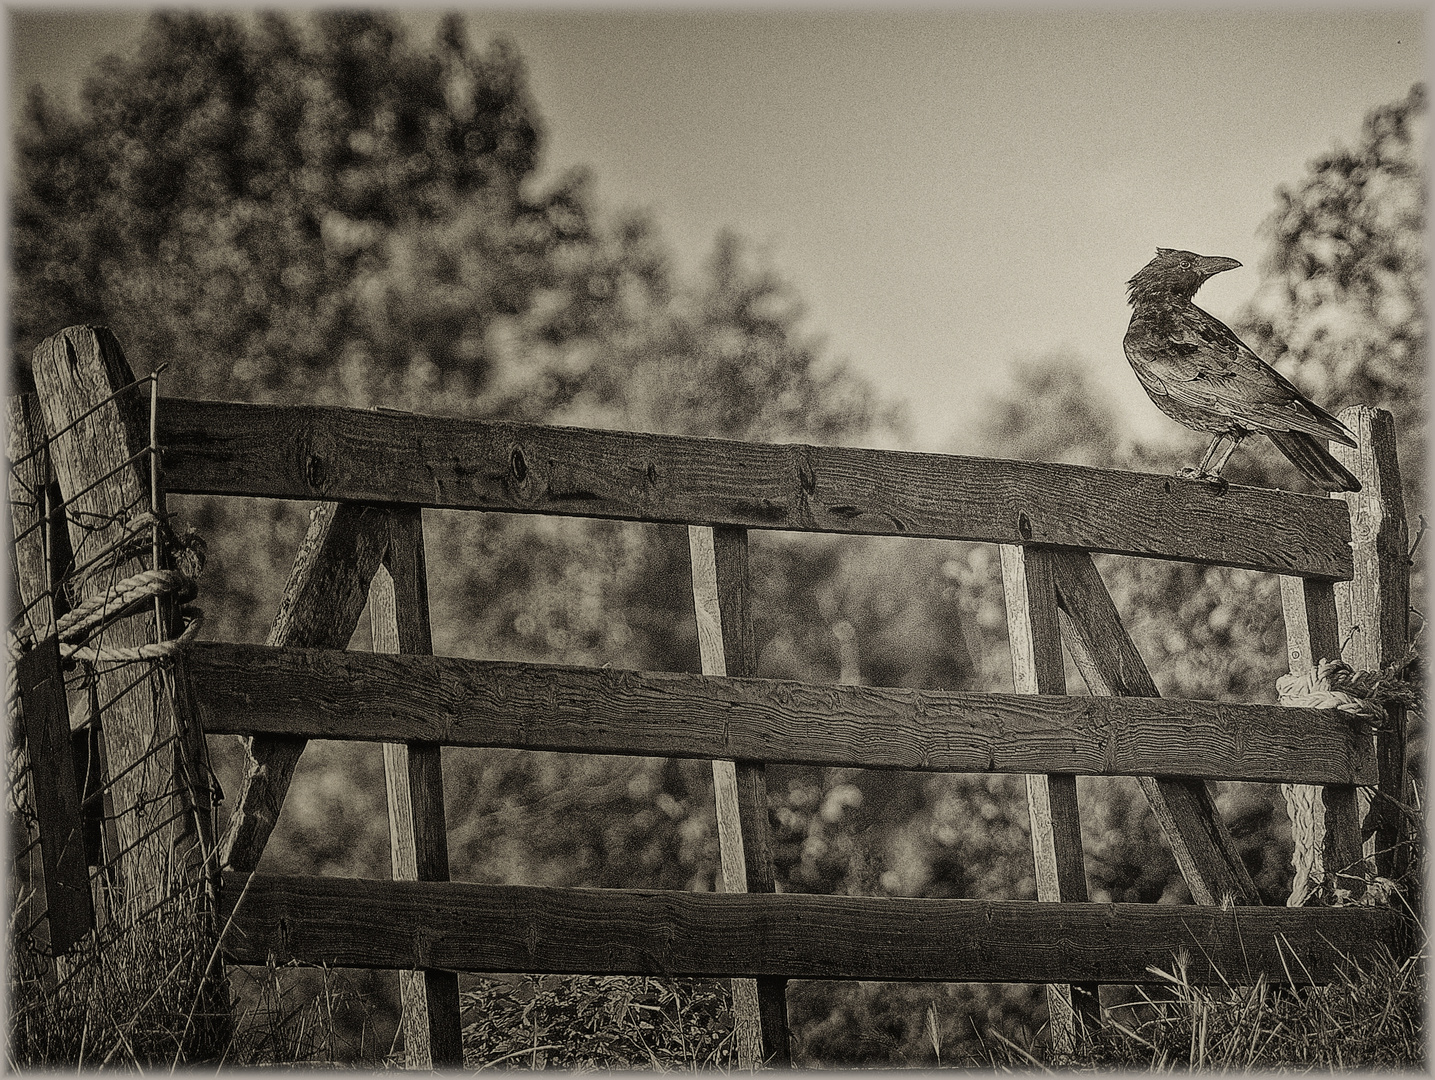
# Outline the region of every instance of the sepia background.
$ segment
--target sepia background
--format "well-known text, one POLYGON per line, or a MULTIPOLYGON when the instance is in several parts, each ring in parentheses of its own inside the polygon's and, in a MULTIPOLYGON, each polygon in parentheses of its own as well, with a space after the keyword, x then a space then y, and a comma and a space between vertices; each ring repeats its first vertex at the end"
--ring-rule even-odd
MULTIPOLYGON (((1423 506, 1425 305, 1425 28, 1419 11, 1132 12, 518 11, 325 10, 309 17, 199 8, 86 12, 10 9, 12 372, 46 334, 83 320, 111 325, 138 372, 166 361, 165 393, 261 401, 305 401, 746 439, 884 446, 1171 472, 1198 455, 1203 439, 1172 426, 1141 394, 1121 353, 1126 281, 1162 245, 1241 259, 1198 297, 1323 406, 1369 403, 1395 412, 1411 515, 1423 506)), ((436 651, 450 655, 697 671, 684 529, 431 511, 425 517, 436 651)), ((988 545, 765 533, 752 537, 761 676, 986 691, 1012 688, 998 560, 988 545)), ((445 750, 445 783, 454 877, 508 883, 714 889, 718 868, 710 773, 702 763, 445 750)), ((790 891, 999 898, 1035 896, 1021 779, 772 767, 768 772, 780 885, 790 891)), ((1286 665, 1277 580, 1255 573, 1111 557, 1100 567, 1163 693, 1268 702, 1286 665)), ((952 1054, 979 1056, 983 1031, 1037 1032, 1046 1015, 1040 988, 794 983, 790 997, 799 1063, 931 1064, 930 1005, 952 1054)), ((264 867, 382 877, 389 869, 379 749, 327 743, 307 749, 264 867)), ((308 511, 279 501, 172 499, 210 545, 200 596, 213 638, 263 641, 308 511)), ((1094 779, 1080 789, 1093 900, 1190 899, 1134 782, 1094 779)), ((1226 784, 1219 803, 1267 902, 1282 903, 1292 875, 1284 805, 1270 787, 1226 784)), ((356 974, 347 1059, 361 1061, 394 1038, 394 986, 356 974)), ((1241 449, 1227 471, 1232 482, 1309 490, 1265 445, 1241 449)), ((232 798, 243 759, 233 740, 214 740, 217 769, 232 798)))
MULTIPOLYGON (((722 228, 739 229, 801 293, 808 329, 907 409, 915 447, 969 449, 983 394, 1001 386, 1012 358, 1069 348, 1120 404, 1125 425, 1154 438, 1170 429, 1130 379, 1118 346, 1126 319, 1123 284, 1161 245, 1235 257, 1247 268, 1208 283, 1201 299, 1218 316, 1229 319, 1256 292, 1268 243, 1261 232, 1278 186, 1294 182, 1312 157, 1355 137, 1368 109, 1400 98, 1426 70, 1422 10, 1286 8, 1256 11, 1002 12, 681 11, 466 11, 469 37, 477 44, 506 34, 524 62, 545 137, 535 176, 548 182, 573 166, 589 169, 600 206, 649 210, 680 266, 695 269, 722 228)), ((147 18, 142 8, 75 12, 11 6, 11 123, 34 84, 73 104, 88 66, 107 52, 133 53, 147 18)), ((441 13, 403 6, 393 13, 417 41, 431 41, 441 13)))

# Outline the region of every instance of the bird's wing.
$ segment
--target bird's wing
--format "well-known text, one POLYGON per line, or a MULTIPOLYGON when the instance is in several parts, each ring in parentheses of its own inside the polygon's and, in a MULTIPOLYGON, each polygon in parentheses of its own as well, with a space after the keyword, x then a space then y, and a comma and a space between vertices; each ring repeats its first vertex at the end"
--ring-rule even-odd
POLYGON ((1174 401, 1189 407, 1226 415, 1253 428, 1300 431, 1321 438, 1356 445, 1340 422, 1303 396, 1298 389, 1249 349, 1227 326, 1196 307, 1197 318, 1179 320, 1177 326, 1154 355, 1144 357, 1151 373, 1174 401))

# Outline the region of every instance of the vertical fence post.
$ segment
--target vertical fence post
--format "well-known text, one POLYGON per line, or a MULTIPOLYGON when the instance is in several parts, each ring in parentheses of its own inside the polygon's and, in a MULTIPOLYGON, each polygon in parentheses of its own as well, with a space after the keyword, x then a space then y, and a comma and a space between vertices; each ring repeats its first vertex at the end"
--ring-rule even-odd
POLYGON ((94 926, 94 910, 81 834, 81 809, 74 779, 65 691, 59 662, 50 542, 56 524, 49 519, 51 482, 49 458, 37 401, 33 395, 14 395, 7 402, 9 476, 8 481, 13 538, 11 566, 11 605, 24 632, 26 652, 10 657, 23 727, 11 736, 24 735, 24 772, 10 777, 16 788, 9 796, 18 807, 28 798, 30 814, 20 818, 26 833, 25 851, 38 851, 40 874, 20 874, 20 884, 30 886, 34 894, 16 914, 18 924, 35 926, 28 936, 40 945, 46 967, 52 967, 54 954, 65 952, 94 926))
POLYGON ((58 639, 51 635, 26 652, 15 664, 22 706, 31 791, 38 830, 50 948, 55 955, 67 952, 93 928, 95 915, 85 854, 79 792, 76 783, 58 639))
MULTIPOLYGON (((1288 906, 1300 906, 1308 894, 1311 877, 1318 883, 1333 874, 1342 875, 1342 884, 1351 886, 1354 893, 1363 891, 1364 871, 1356 788, 1352 785, 1327 785, 1314 792, 1306 785, 1282 785, 1292 817, 1297 843, 1297 872, 1288 906)), ((1320 660, 1340 657, 1338 622, 1334 587, 1331 581, 1281 576, 1281 589, 1291 675, 1303 675, 1315 668, 1320 660)))
MULTIPOLYGON (((1379 673, 1405 659, 1408 647, 1409 577, 1408 532, 1391 413, 1359 405, 1343 410, 1339 418, 1356 437, 1355 449, 1332 444, 1331 450, 1362 483, 1362 491, 1333 495, 1346 503, 1350 514, 1353 569, 1352 581, 1334 583, 1281 578, 1292 674, 1305 674, 1322 659, 1342 659, 1355 670, 1379 673)), ((1318 882, 1333 873, 1346 875, 1339 883, 1356 895, 1363 893, 1366 855, 1374 855, 1375 872, 1398 881, 1409 871, 1402 806, 1405 801, 1405 708, 1398 700, 1385 703, 1386 717, 1375 733, 1378 782, 1364 830, 1374 834, 1369 844, 1361 843, 1362 793, 1352 786, 1324 787, 1284 786, 1297 840, 1297 873, 1289 905, 1304 903, 1312 877, 1318 882)))
MULTIPOLYGON (((163 496, 151 487, 147 406, 117 340, 105 327, 71 327, 43 341, 33 352, 33 370, 56 479, 66 500, 65 513, 75 557, 82 564, 111 549, 121 552, 112 563, 86 583, 70 582, 92 598, 121 580, 148 570, 138 553, 125 553, 132 519, 150 510, 163 514, 163 496)), ((199 881, 208 844, 200 834, 204 796, 195 788, 195 763, 184 760, 197 744, 185 716, 179 715, 161 663, 152 665, 149 677, 136 681, 133 666, 100 663, 96 671, 97 692, 105 714, 105 739, 119 842, 118 877, 123 898, 146 906, 174 888, 174 874, 199 881), (173 751, 155 752, 169 742, 173 751)), ((134 649, 167 639, 172 606, 141 611, 107 626, 101 644, 112 649, 134 649)))
MULTIPOLYGON (((449 881, 449 869, 440 745, 417 743, 383 745, 389 816, 392 871, 395 880, 449 881)), ((432 644, 421 516, 418 508, 390 509, 390 537, 384 557, 370 585, 370 611, 375 653, 430 655, 432 644)), ((400 971, 406 1063, 409 1069, 463 1068, 463 1056, 457 974, 449 970, 400 971)))
MULTIPOLYGON (((1339 418, 1356 437, 1356 449, 1332 445, 1333 452, 1362 483, 1361 492, 1340 494, 1350 510, 1354 572, 1352 581, 1335 583, 1335 595, 1344 660, 1356 671, 1382 672, 1406 658, 1409 645, 1409 539, 1392 414, 1386 411, 1358 405, 1342 411, 1339 418)), ((1373 829, 1373 855, 1379 875, 1402 881, 1410 868, 1403 806, 1408 804, 1405 787, 1405 705, 1395 700, 1385 704, 1386 718, 1376 731, 1377 795, 1371 805, 1366 829, 1373 829)))
MULTIPOLYGON (((1015 688, 1017 693, 1066 694, 1065 673, 1051 553, 1041 549, 1001 544, 1001 560, 1015 688)), ((1026 781, 1038 900, 1054 902, 1085 902, 1088 898, 1075 775, 1027 775, 1026 781)), ((1067 985, 1050 984, 1047 989, 1052 1047, 1066 1052, 1075 1047, 1078 1023, 1091 1027, 1100 1023, 1099 991, 1095 984, 1067 985)))
MULTIPOLYGON (((755 675, 756 655, 752 621, 747 533, 744 528, 689 526, 693 591, 703 674, 748 677, 755 675)), ((760 762, 713 761, 715 795, 725 892, 774 892, 775 884, 764 765, 760 762)), ((786 980, 780 978, 732 979, 733 1013, 737 1029, 740 1067, 749 1070, 763 1063, 790 1067, 791 1057, 786 1008, 786 980)))

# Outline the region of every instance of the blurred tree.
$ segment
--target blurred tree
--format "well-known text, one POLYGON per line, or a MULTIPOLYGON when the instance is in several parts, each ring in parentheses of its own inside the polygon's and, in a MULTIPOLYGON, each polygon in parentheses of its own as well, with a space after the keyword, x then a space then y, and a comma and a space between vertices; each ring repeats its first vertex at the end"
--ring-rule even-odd
POLYGON ((243 399, 314 393, 316 383, 361 367, 366 380, 460 376, 471 389, 486 385, 494 368, 485 334, 495 318, 524 310, 561 275, 560 252, 592 234, 578 176, 571 174, 546 193, 524 194, 538 161, 539 133, 520 60, 502 41, 480 56, 469 47, 461 18, 445 19, 432 54, 411 48, 392 19, 378 12, 319 12, 307 33, 283 14, 250 17, 164 10, 152 17, 133 59, 106 58, 85 84, 80 114, 74 116, 32 91, 17 146, 12 244, 14 345, 22 359, 35 341, 63 325, 86 320, 108 322, 134 355, 150 362, 177 360, 168 387, 243 399))
POLYGON ((1302 379, 1317 400, 1332 405, 1358 403, 1388 409, 1396 416, 1408 508, 1423 508, 1427 354, 1426 163, 1428 104, 1425 85, 1417 83, 1404 99, 1376 109, 1367 117, 1354 147, 1339 147, 1313 160, 1300 183, 1277 190, 1277 207, 1266 224, 1272 246, 1264 267, 1264 282, 1239 327, 1267 362, 1280 364, 1302 379))
POLYGON ((1010 366, 1005 386, 993 393, 978 425, 977 454, 1015 459, 1110 467, 1118 458, 1121 423, 1100 394, 1092 387, 1087 363, 1072 352, 1060 350, 1046 355, 1019 359, 1010 366))
MULTIPOLYGON (((293 400, 768 440, 853 441, 893 420, 868 387, 801 330, 802 309, 790 287, 726 233, 695 280, 677 280, 660 237, 641 214, 599 221, 584 176, 573 172, 545 189, 537 181, 541 130, 518 56, 503 43, 475 51, 460 17, 446 18, 431 49, 412 46, 395 20, 377 11, 320 13, 301 23, 277 12, 248 16, 168 11, 154 15, 133 58, 107 58, 87 82, 77 114, 32 94, 18 144, 11 287, 15 363, 43 336, 80 320, 110 323, 140 371, 169 359, 166 392, 257 400, 293 400)), ((426 537, 437 649, 455 655, 689 669, 697 667, 684 529, 516 516, 430 513, 426 537)), ((653 883, 687 887, 716 873, 710 787, 701 763, 651 763, 500 754, 449 779, 458 874, 491 879, 623 884, 646 866, 653 883), (578 828, 572 791, 596 811, 578 828), (494 841, 494 821, 512 831, 508 843, 494 841)), ((204 588, 213 633, 235 640, 262 639, 304 524, 304 507, 273 501, 176 499, 210 541, 204 588)), ((353 873, 384 873, 384 828, 373 815, 377 762, 357 749, 325 748, 293 796, 271 857, 353 873)), ((800 579, 817 586, 836 568, 819 538, 810 550, 774 549, 800 579)))
MULTIPOLYGON (((597 222, 581 173, 537 189, 540 131, 518 56, 503 42, 475 52, 460 17, 446 18, 430 51, 411 46, 394 20, 378 12, 319 13, 305 26, 275 12, 248 17, 171 11, 153 17, 133 59, 107 58, 87 83, 77 116, 32 93, 18 145, 11 295, 16 362, 44 335, 79 320, 109 322, 140 369, 173 358, 166 391, 256 400, 290 399, 760 439, 850 440, 890 420, 865 385, 800 331, 801 305, 771 269, 754 265, 735 236, 722 235, 700 280, 676 283, 663 245, 642 216, 597 222)), ((464 624, 459 652, 656 664, 687 601, 673 577, 686 549, 616 525, 489 519, 484 530, 441 521, 430 533, 443 600, 464 624), (638 635, 609 613, 635 600, 638 635)), ((251 508, 191 499, 198 526, 212 536, 207 596, 241 639, 258 637, 284 564, 303 522, 292 506, 265 506, 265 528, 246 527, 251 508)))

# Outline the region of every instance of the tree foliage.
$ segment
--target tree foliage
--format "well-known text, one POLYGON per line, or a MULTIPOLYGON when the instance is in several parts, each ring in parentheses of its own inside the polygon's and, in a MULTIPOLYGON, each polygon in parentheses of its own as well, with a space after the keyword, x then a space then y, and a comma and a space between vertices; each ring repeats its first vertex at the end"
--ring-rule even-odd
POLYGON ((377 13, 329 12, 315 15, 311 33, 276 12, 251 18, 176 11, 153 16, 133 59, 108 58, 86 83, 78 116, 32 94, 18 144, 12 299, 18 346, 77 320, 107 321, 134 353, 151 361, 176 360, 175 381, 185 388, 237 398, 306 391, 337 366, 359 364, 379 379, 412 373, 462 374, 468 385, 480 388, 493 374, 485 332, 496 318, 523 311, 558 274, 557 252, 588 239, 591 227, 574 177, 534 197, 521 190, 537 165, 539 134, 521 63, 503 42, 475 54, 457 18, 446 20, 432 53, 413 49, 390 19, 377 13))
POLYGON ((1266 224, 1272 245, 1264 267, 1265 281, 1243 325, 1257 351, 1269 362, 1290 367, 1320 402, 1359 403, 1391 410, 1396 419, 1408 505, 1422 506, 1425 419, 1425 377, 1427 364, 1426 155, 1428 104, 1425 86, 1419 83, 1401 100, 1371 111, 1354 146, 1336 148, 1314 159, 1301 181, 1277 191, 1277 207, 1266 224))
MULTIPOLYGON (((140 370, 168 360, 165 392, 253 400, 289 400, 769 441, 860 442, 897 433, 896 414, 805 330, 797 293, 733 234, 719 235, 701 272, 684 278, 644 214, 600 215, 582 172, 540 183, 542 127, 517 53, 501 42, 475 50, 460 17, 446 18, 431 48, 413 45, 394 20, 376 11, 241 16, 173 11, 155 14, 134 57, 103 62, 74 113, 32 94, 17 146, 11 256, 14 365, 44 336, 75 322, 109 323, 140 370)), ((1420 94, 1373 116, 1358 148, 1321 158, 1304 184, 1283 193, 1275 224, 1274 292, 1251 333, 1322 401, 1359 400, 1395 409, 1407 438, 1416 427, 1424 338, 1420 94)), ((696 671, 686 529, 610 522, 429 511, 424 520, 436 651, 450 655, 696 671)), ((752 547, 760 676, 1006 691, 1012 684, 998 559, 989 545, 755 532, 752 547)), ((713 889, 719 872, 710 775, 706 763, 449 750, 444 756, 453 872, 472 881, 713 889)), ((1021 898, 1035 893, 1021 780, 772 767, 768 774, 779 882, 789 891, 1021 898)), ((1285 660, 1273 577, 1114 557, 1099 564, 1163 692, 1267 701, 1285 660)), ((374 749, 332 744, 307 749, 266 865, 305 872, 387 874, 381 763, 374 749)), ((1070 356, 1021 365, 1007 394, 991 403, 983 454, 1174 471, 1172 451, 1116 443, 1120 425, 1070 356)), ((173 499, 210 543, 202 596, 216 637, 261 640, 304 527, 303 507, 274 501, 173 499)), ((1133 784, 1085 785, 1087 862, 1094 899, 1182 899, 1184 888, 1133 784)), ((872 1049, 841 1032, 882 1012, 892 1055, 915 1055, 923 1037, 911 992, 848 988, 837 1003, 804 985, 792 1009, 815 1060, 850 1061, 872 1049)), ((1258 882, 1277 903, 1290 872, 1269 801, 1233 785, 1220 796, 1258 882)), ((1009 1033, 1040 1023, 1037 992, 970 989, 947 995, 1009 1033)), ((1231 469, 1240 482, 1284 483, 1281 460, 1242 449, 1231 469)))

